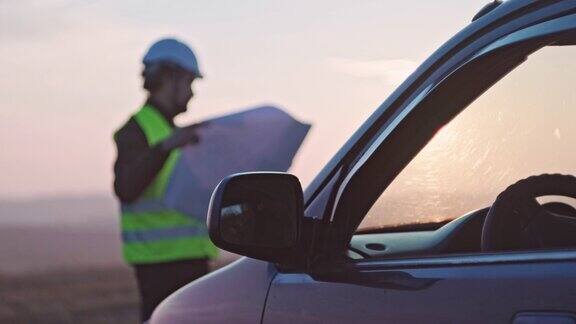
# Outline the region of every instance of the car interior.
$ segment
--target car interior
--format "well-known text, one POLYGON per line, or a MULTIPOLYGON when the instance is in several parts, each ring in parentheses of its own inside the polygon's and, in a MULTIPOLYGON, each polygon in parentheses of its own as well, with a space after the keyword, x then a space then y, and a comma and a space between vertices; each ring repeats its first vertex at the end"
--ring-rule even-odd
MULTIPOLYGON (((434 223, 418 225, 416 229, 408 227, 402 227, 382 233, 364 233, 360 231, 353 237, 348 250, 348 258, 355 259, 412 257, 430 255, 476 253, 503 250, 559 249, 564 248, 576 247, 576 209, 567 203, 558 201, 548 202, 540 205, 533 197, 526 200, 514 197, 515 201, 503 211, 494 210, 503 204, 508 204, 509 198, 501 198, 507 200, 497 200, 493 206, 469 212, 447 223, 434 223), (508 240, 500 244, 513 244, 502 249, 496 248, 492 250, 483 249, 483 232, 488 231, 486 219, 492 208, 492 217, 498 217, 505 218, 510 215, 515 215, 516 206, 523 210, 533 209, 527 213, 522 213, 523 219, 517 218, 498 229, 506 235, 508 240)), ((534 177, 539 184, 546 175, 534 177)), ((576 189, 576 180, 574 180, 572 189, 576 189)), ((554 175, 574 179, 572 176, 554 175)), ((576 196, 575 190, 570 196, 576 196)), ((500 194, 499 199, 504 196, 500 194)))

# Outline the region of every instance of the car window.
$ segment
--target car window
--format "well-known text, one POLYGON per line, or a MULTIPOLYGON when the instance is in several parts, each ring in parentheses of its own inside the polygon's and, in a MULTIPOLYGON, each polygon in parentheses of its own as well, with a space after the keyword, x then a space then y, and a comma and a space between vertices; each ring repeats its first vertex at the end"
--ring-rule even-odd
POLYGON ((490 206, 498 194, 508 186, 523 178, 544 173, 576 174, 576 96, 576 46, 547 47, 531 55, 528 60, 497 83, 448 124, 440 130, 418 155, 412 160, 377 200, 360 225, 359 230, 406 225, 441 222, 453 219, 469 211, 490 206))

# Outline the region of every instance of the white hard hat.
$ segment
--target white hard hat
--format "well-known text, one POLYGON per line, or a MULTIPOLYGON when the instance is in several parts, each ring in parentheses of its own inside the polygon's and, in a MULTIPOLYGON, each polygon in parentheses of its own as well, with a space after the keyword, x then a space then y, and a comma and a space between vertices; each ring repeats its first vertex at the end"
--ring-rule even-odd
POLYGON ((176 65, 200 78, 202 77, 198 65, 197 58, 189 46, 173 38, 165 38, 156 42, 149 48, 142 61, 145 66, 150 66, 159 63, 171 63, 176 65))

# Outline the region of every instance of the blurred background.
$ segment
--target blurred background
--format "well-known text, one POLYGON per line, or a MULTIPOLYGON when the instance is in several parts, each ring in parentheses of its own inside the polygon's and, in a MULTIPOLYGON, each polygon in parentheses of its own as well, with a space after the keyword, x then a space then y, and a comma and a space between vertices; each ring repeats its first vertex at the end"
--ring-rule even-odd
POLYGON ((264 1, 201 0, 191 1, 135 1, 0 0, 0 184, 0 322, 22 321, 65 322, 124 322, 137 320, 136 296, 130 270, 121 260, 117 205, 112 192, 114 149, 112 134, 146 100, 140 75, 142 56, 151 43, 161 37, 175 36, 189 43, 196 50, 205 78, 195 84, 195 97, 189 105, 189 112, 177 120, 183 124, 266 103, 278 105, 302 121, 314 124, 291 169, 306 185, 352 133, 403 79, 447 39, 466 25, 487 0, 401 1, 264 1))

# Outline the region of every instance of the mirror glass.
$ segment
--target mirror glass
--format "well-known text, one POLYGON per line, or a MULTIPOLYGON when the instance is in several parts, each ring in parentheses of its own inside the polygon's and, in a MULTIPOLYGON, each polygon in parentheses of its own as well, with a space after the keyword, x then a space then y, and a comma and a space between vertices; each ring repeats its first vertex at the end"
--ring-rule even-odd
POLYGON ((279 248, 292 246, 297 242, 298 219, 301 207, 301 190, 299 182, 293 177, 280 174, 276 175, 256 175, 242 176, 232 179, 227 184, 222 199, 219 221, 220 235, 223 240, 232 244, 279 248))

